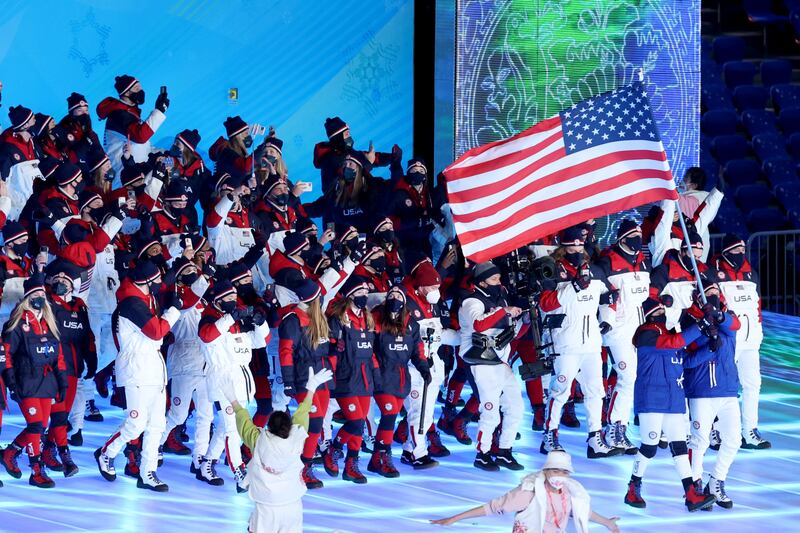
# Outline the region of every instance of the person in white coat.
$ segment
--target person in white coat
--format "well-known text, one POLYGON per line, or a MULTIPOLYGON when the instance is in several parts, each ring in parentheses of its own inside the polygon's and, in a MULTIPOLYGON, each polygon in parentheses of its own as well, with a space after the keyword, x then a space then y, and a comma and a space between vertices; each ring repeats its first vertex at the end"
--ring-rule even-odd
POLYGON ((517 487, 504 495, 485 504, 447 518, 431 520, 431 523, 444 526, 451 525, 461 520, 510 512, 516 512, 513 533, 565 533, 571 516, 573 520, 575 532, 588 533, 589 522, 601 524, 613 533, 619 533, 617 522, 620 517, 605 517, 592 510, 590 496, 581 483, 571 477, 574 472, 570 455, 563 451, 554 451, 548 454, 542 470, 525 476, 517 487))

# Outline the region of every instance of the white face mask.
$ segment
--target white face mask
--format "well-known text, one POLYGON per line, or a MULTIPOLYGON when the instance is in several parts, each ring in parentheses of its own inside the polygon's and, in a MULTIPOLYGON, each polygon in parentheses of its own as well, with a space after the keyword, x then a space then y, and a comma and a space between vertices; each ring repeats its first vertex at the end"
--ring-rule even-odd
POLYGON ((558 475, 560 476, 549 476, 548 481, 552 487, 558 490, 561 490, 567 482, 568 477, 558 475))
POLYGON ((436 290, 431 291, 426 294, 426 298, 427 302, 431 304, 435 304, 439 302, 440 300, 440 293, 439 289, 434 289, 436 290))

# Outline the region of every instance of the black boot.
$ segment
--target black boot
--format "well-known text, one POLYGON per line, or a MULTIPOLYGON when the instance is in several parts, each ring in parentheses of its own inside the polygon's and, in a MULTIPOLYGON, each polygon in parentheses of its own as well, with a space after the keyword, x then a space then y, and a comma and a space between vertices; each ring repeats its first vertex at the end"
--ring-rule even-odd
POLYGON ((68 446, 59 446, 58 451, 61 462, 63 466, 63 473, 65 477, 71 477, 78 473, 79 469, 71 457, 71 453, 68 446))

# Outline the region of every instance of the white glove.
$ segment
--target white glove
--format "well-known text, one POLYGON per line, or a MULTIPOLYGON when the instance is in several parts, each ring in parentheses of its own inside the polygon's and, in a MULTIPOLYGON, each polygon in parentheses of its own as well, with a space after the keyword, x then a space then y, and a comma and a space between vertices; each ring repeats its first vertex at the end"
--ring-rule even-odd
POLYGON ((223 395, 230 404, 237 400, 235 392, 234 384, 230 373, 224 371, 219 377, 218 381, 218 385, 223 395))
POLYGON ((307 381, 306 388, 309 392, 313 392, 321 385, 331 380, 333 376, 332 371, 328 369, 324 369, 314 374, 313 367, 309 367, 309 376, 307 381))

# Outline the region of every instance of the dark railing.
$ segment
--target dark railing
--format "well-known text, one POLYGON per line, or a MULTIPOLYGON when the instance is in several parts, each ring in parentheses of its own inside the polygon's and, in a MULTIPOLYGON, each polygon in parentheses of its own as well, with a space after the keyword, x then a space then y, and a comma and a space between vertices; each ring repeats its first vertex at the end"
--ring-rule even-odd
POLYGON ((800 315, 800 301, 798 291, 800 284, 800 230, 761 232, 751 234, 747 241, 747 247, 750 263, 759 276, 759 285, 762 302, 762 309, 795 316, 800 315))

